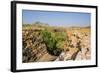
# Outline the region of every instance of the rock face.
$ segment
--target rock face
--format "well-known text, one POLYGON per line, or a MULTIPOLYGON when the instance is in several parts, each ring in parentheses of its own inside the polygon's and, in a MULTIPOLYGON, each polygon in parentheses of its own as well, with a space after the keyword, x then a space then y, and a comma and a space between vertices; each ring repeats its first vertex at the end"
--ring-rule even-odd
POLYGON ((65 50, 68 49, 68 51, 65 51, 61 52, 65 54, 62 55, 62 54, 55 60, 58 61, 62 61, 60 59, 62 56, 63 60, 67 61, 70 60, 90 60, 91 58, 91 46, 90 48, 91 43, 89 42, 91 42, 90 35, 90 30, 83 30, 85 31, 82 30, 78 31, 70 31, 66 33, 70 35, 68 35, 69 40, 68 38, 67 42, 70 41, 72 42, 66 44, 70 46, 66 46, 65 50))
POLYGON ((47 51, 47 48, 44 42, 43 41, 43 40, 40 34, 40 30, 35 30, 37 31, 31 30, 26 30, 24 29, 22 33, 23 34, 22 38, 23 36, 23 46, 22 53, 23 51, 22 55, 23 53, 23 59, 22 59, 24 63, 31 62, 38 62, 51 61, 55 60, 57 57, 58 56, 54 56, 50 55, 47 51))

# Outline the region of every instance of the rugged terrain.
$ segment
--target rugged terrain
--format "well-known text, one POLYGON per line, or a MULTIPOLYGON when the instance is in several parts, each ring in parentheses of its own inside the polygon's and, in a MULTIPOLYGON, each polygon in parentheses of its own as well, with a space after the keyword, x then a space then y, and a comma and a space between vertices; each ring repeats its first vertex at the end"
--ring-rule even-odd
POLYGON ((22 54, 23 60, 22 58, 23 63, 32 62, 37 62, 54 61, 62 61, 66 60, 64 61, 73 60, 87 60, 91 59, 91 32, 90 27, 55 27, 47 25, 44 25, 26 24, 22 26, 22 41, 23 45, 21 46, 23 46, 22 51, 23 53, 22 54))

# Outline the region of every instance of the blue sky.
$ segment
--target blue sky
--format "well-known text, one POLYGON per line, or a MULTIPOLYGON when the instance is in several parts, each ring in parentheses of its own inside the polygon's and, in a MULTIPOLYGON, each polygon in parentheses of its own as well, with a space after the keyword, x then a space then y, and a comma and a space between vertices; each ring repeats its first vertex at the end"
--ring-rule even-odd
POLYGON ((52 26, 90 26, 91 22, 91 14, 89 13, 85 13, 71 12, 64 12, 50 11, 43 11, 29 10, 23 10, 22 15, 23 24, 30 24, 34 23, 38 21, 44 23, 46 23, 52 26))

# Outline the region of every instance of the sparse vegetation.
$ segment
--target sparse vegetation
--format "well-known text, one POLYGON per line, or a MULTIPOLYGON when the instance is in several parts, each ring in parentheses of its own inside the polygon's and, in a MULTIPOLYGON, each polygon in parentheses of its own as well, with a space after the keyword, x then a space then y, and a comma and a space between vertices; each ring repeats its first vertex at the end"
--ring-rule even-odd
POLYGON ((31 62, 49 61, 54 61, 60 56, 62 52, 63 52, 67 53, 64 55, 64 59, 67 61, 68 60, 77 60, 81 58, 78 57, 78 53, 82 52, 81 53, 82 55, 81 59, 90 59, 91 58, 90 53, 91 55, 90 40, 90 27, 86 28, 88 27, 77 27, 73 28, 69 27, 71 28, 61 27, 57 27, 49 26, 47 23, 46 25, 42 23, 38 22, 31 24, 23 24, 22 29, 22 38, 23 46, 22 53, 23 51, 22 56, 23 54, 22 58, 23 58, 22 60, 24 63, 31 62), (83 57, 84 54, 85 57, 83 57), (88 51, 87 49, 88 47, 88 51), (84 50, 86 51, 83 51, 84 50))

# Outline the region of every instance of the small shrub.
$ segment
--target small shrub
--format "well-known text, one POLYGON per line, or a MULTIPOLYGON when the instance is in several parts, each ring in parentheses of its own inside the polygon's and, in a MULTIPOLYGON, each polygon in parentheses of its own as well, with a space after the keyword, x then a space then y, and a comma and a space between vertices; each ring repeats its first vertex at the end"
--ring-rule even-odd
POLYGON ((52 54, 50 55, 55 55, 56 56, 60 55, 60 53, 62 52, 62 48, 64 47, 61 47, 62 43, 65 39, 63 36, 62 37, 60 33, 55 33, 47 30, 43 30, 41 33, 44 43, 46 44, 48 53, 52 54))

